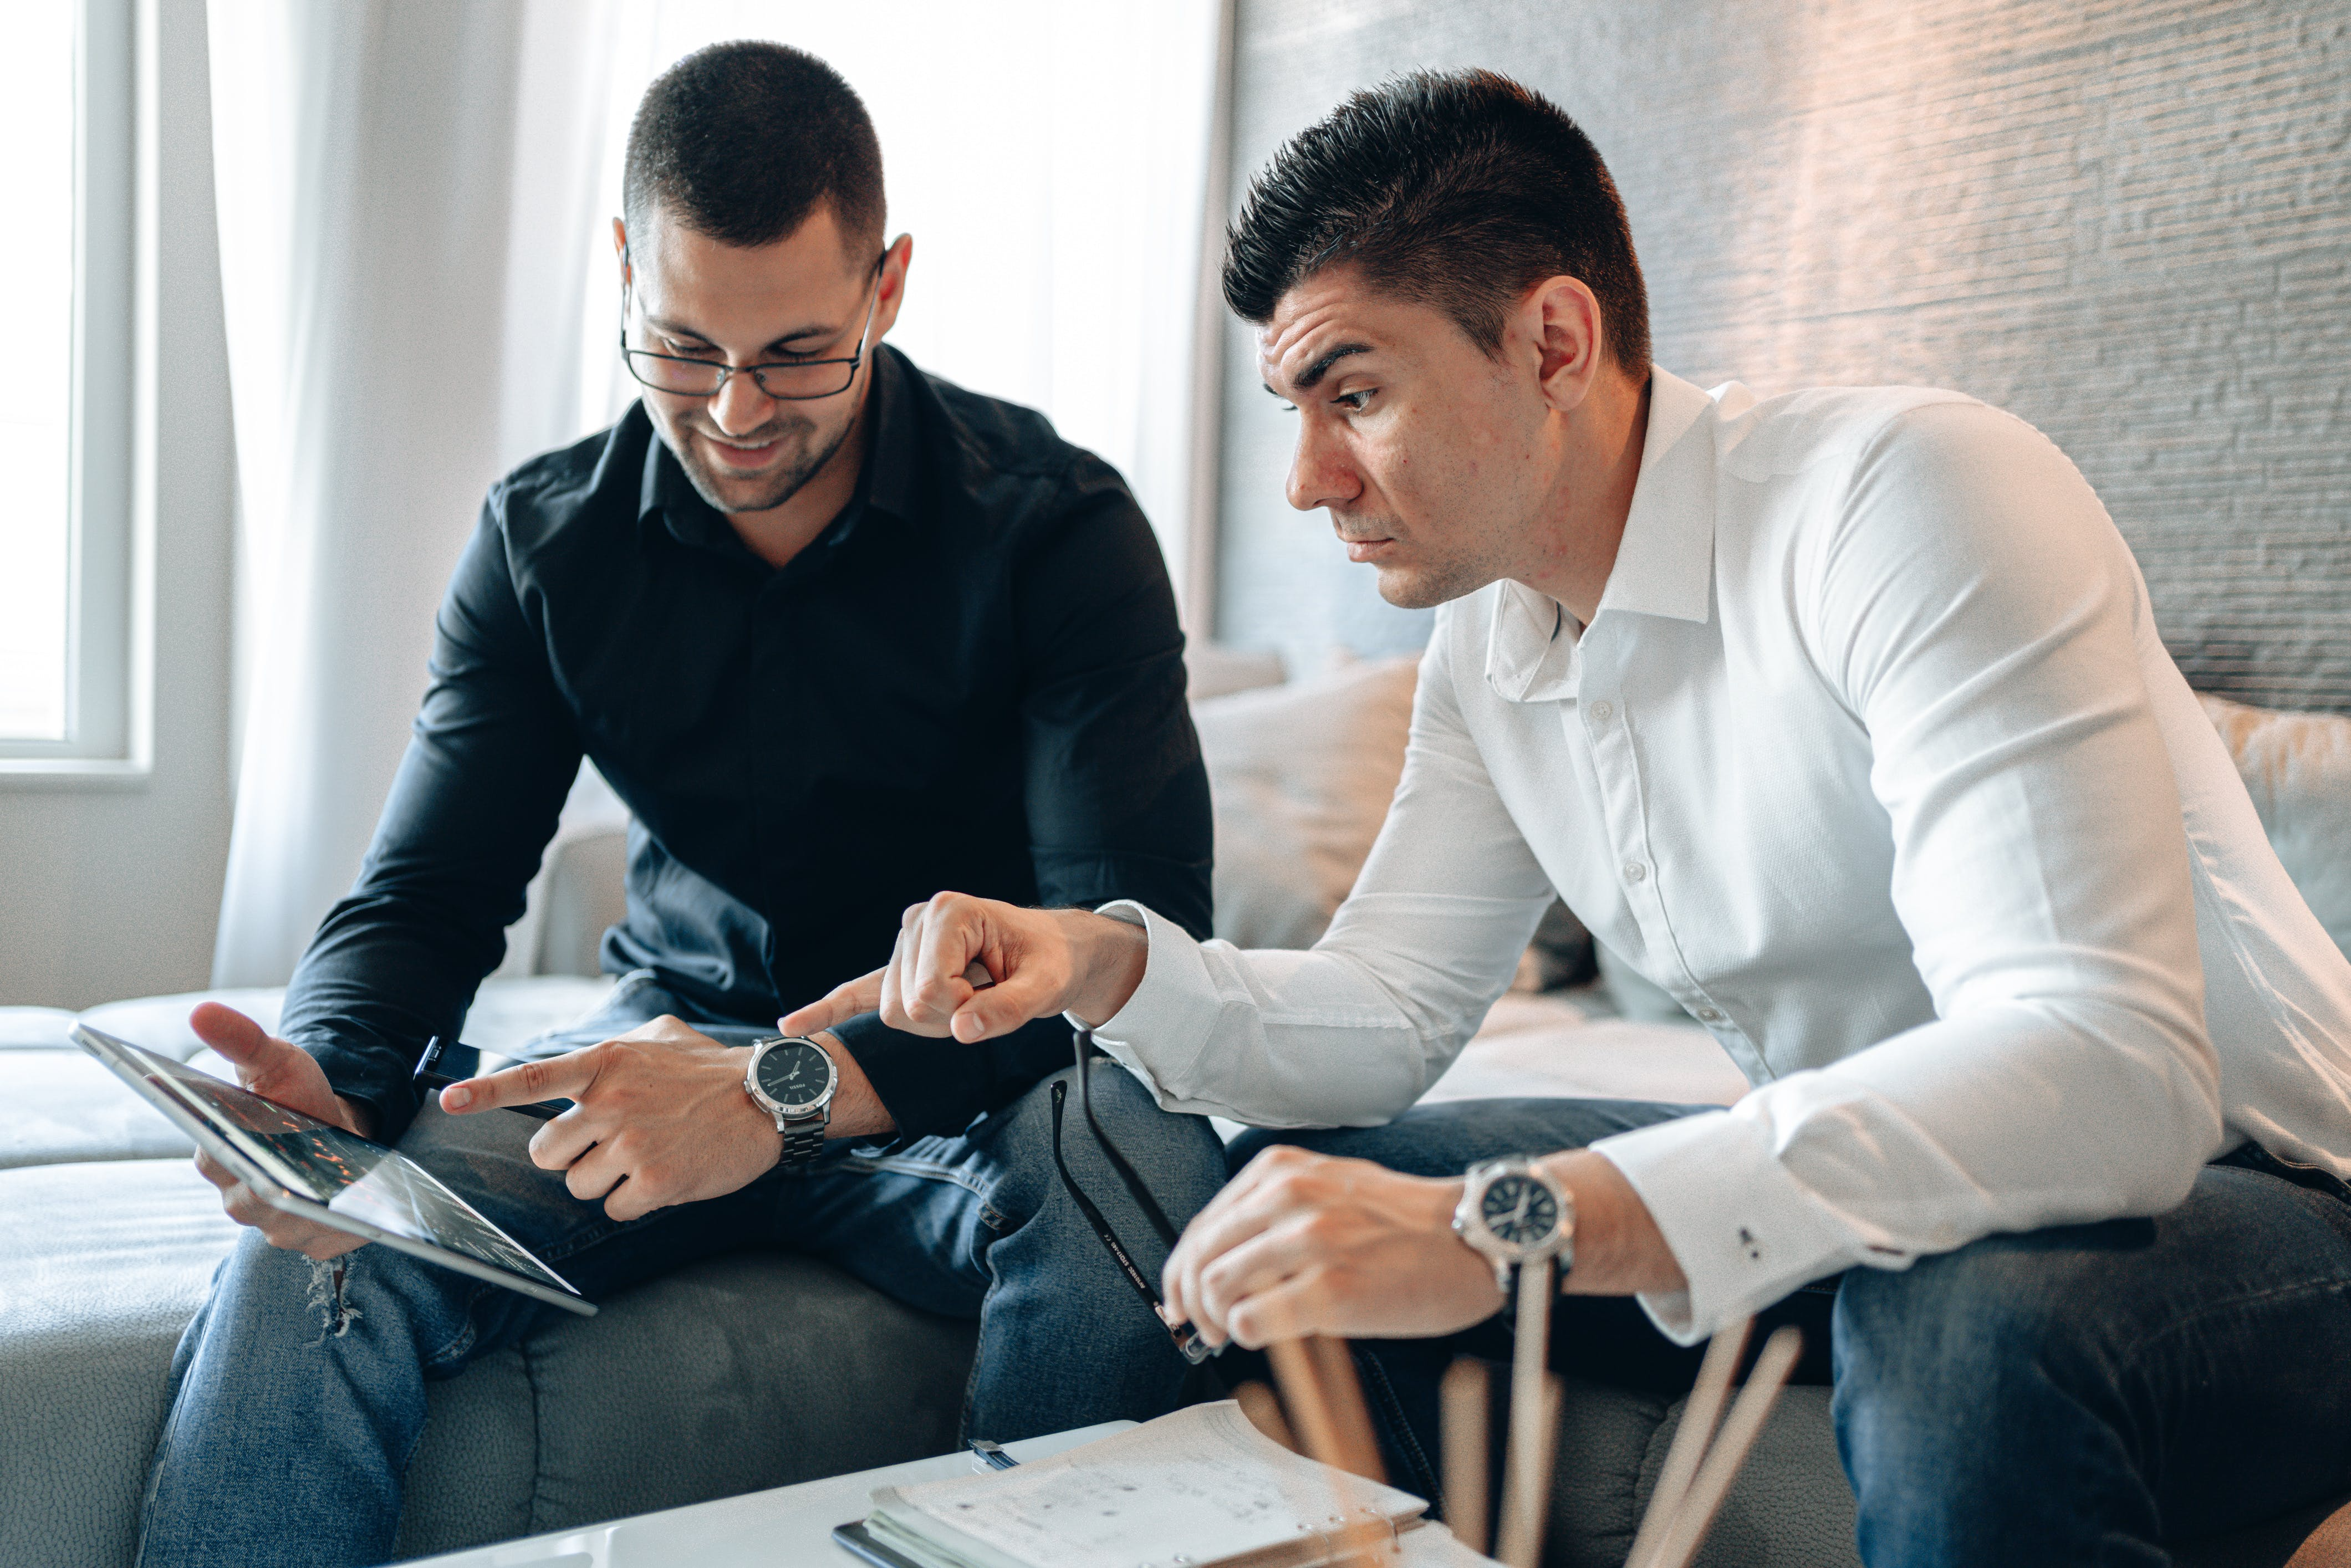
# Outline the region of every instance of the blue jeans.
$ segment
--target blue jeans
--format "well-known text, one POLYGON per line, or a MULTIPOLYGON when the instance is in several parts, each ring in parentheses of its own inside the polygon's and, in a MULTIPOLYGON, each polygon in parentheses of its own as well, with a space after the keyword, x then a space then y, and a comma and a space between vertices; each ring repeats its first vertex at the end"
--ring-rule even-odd
MULTIPOLYGON (((775 1247, 822 1258, 916 1308, 979 1322, 978 1354, 962 1412, 965 1434, 1007 1440, 1117 1418, 1148 1419, 1175 1405, 1187 1367, 1065 1194, 1053 1164, 1049 1081, 954 1137, 925 1137, 886 1155, 835 1143, 805 1172, 772 1172, 733 1194, 618 1224, 531 1163, 525 1146, 538 1124, 500 1112, 453 1118, 429 1104, 398 1145, 595 1301, 721 1252, 775 1247)), ((321 1266, 244 1232, 174 1355, 172 1403, 151 1470, 142 1529, 141 1568, 204 1563, 344 1565, 381 1562, 394 1550, 404 1473, 425 1426, 425 1387, 564 1314, 522 1295, 376 1246, 321 1266)), ((1097 1113, 1178 1225, 1206 1203, 1224 1180, 1223 1147, 1204 1118, 1163 1113, 1126 1071, 1100 1062, 1092 1076, 1097 1113)), ((1165 1254, 1071 1105, 1065 1151, 1073 1174, 1148 1270, 1165 1254)), ((549 1054, 610 1037, 665 1012, 692 1017, 647 977, 629 977, 593 1019, 538 1043, 530 1054, 549 1054)), ((737 1044, 768 1031, 703 1023, 714 1037, 737 1044)))
MULTIPOLYGON (((2248 1150, 2204 1169, 2187 1201, 2167 1215, 1989 1237, 1897 1272, 1855 1268, 1832 1287, 1807 1288, 1764 1316, 1806 1326, 1815 1381, 1832 1376, 1839 1449, 1858 1503, 1859 1552, 1871 1568, 2050 1563, 2168 1564, 2164 1543, 2248 1526, 2351 1488, 2351 1194, 2248 1150)), ((1624 1102, 1511 1100, 1428 1105, 1380 1128, 1247 1135, 1231 1149, 1235 1168, 1269 1143, 1290 1143, 1426 1176, 1455 1176, 1480 1158, 1585 1145, 1608 1134, 1708 1108, 1624 1102)), ((1508 1359, 1508 1341, 1494 1323, 1443 1341, 1364 1343, 1356 1348, 1390 1465, 1400 1483, 1436 1497, 1437 1378, 1456 1354, 1508 1359)), ((1699 1354, 1666 1343, 1630 1301, 1566 1297, 1554 1319, 1553 1364, 1588 1378, 1661 1390, 1687 1387, 1699 1354)))

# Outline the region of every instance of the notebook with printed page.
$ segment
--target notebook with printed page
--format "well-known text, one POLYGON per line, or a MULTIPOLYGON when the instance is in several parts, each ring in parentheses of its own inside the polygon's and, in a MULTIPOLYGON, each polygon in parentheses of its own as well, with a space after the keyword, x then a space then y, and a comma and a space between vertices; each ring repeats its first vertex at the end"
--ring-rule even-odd
POLYGON ((1014 1469, 873 1491, 868 1519, 834 1533, 844 1548, 886 1568, 1313 1568, 1343 1562, 1444 1568, 1488 1563, 1423 1516, 1427 1505, 1419 1498, 1297 1455, 1258 1432, 1234 1401, 1195 1406, 1121 1433, 1014 1469))

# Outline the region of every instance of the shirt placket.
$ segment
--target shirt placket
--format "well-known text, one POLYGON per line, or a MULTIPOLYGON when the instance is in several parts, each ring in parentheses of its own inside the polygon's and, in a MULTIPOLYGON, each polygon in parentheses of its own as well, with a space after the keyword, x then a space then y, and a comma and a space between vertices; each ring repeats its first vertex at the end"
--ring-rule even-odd
POLYGON ((1598 782, 1608 850, 1621 894, 1642 934, 1654 979, 1717 1039, 1753 1083, 1772 1074, 1729 1009, 1698 983, 1680 948, 1668 907, 1667 894, 1654 849, 1649 806, 1633 731, 1638 720, 1623 689, 1622 672, 1634 662, 1620 619, 1615 625, 1598 621, 1583 636, 1582 677, 1577 700, 1562 705, 1564 723, 1582 737, 1598 782))

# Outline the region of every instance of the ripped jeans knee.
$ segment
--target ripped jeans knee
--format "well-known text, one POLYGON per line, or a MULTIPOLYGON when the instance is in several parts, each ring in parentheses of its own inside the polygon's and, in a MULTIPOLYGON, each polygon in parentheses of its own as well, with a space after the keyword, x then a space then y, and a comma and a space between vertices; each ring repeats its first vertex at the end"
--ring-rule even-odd
POLYGON ((327 1337, 342 1337, 363 1314, 346 1296, 349 1256, 328 1260, 308 1260, 309 1280, 305 1307, 319 1312, 323 1333, 317 1343, 322 1343, 327 1337))

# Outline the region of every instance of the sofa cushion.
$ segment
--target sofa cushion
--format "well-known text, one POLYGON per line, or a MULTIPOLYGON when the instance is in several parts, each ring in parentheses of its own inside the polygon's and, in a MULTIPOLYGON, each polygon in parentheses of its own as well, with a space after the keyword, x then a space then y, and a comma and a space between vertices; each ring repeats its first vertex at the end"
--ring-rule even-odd
MULTIPOLYGON (((904 1308, 826 1264, 803 1258, 746 1255, 709 1260, 613 1299, 596 1319, 560 1318, 523 1343, 428 1390, 428 1429, 408 1472, 413 1501, 402 1534, 403 1554, 451 1549, 952 1449, 975 1337, 973 1326, 904 1308)), ((15 1568, 90 1568, 129 1562, 146 1466, 165 1412, 172 1351, 235 1236, 210 1185, 180 1160, 83 1164, 0 1171, 0 1561, 15 1568)))
POLYGON ((1280 653, 1268 650, 1245 650, 1192 639, 1186 643, 1184 657, 1187 676, 1187 696, 1195 702, 1248 690, 1280 685, 1288 676, 1280 653))
POLYGON ((5 1412, 6 1440, 0 1443, 0 1561, 17 1568, 79 1568, 128 1562, 149 1455, 162 1424, 171 1354, 236 1228, 222 1215, 216 1192, 182 1160, 50 1166, 0 1171, 0 1412, 5 1412))
POLYGON ((1319 938, 1351 888, 1386 815, 1403 765, 1416 677, 1416 660, 1391 659, 1352 664, 1285 685, 1197 701, 1193 710, 1214 799, 1216 839, 1215 935, 1243 947, 1307 947, 1319 938))
MULTIPOLYGON (((564 1319, 536 1333, 512 1368, 481 1367, 504 1389, 518 1371, 537 1421, 523 1454, 509 1395, 451 1401, 435 1385, 432 1427, 409 1476, 412 1502, 400 1540, 403 1557, 695 1502, 954 1450, 977 1326, 905 1308, 830 1265, 802 1257, 758 1252, 704 1262, 613 1299, 594 1320, 564 1319), (511 1476, 528 1454, 526 1485, 478 1485, 476 1476, 511 1476)), ((470 1369, 449 1391, 476 1379, 470 1369)))
POLYGON ((65 1009, 43 1007, 12 1006, 0 1008, 0 1051, 70 1048, 69 1035, 76 1015, 65 1009))
POLYGON ((2351 955, 2351 718, 2330 714, 2275 712, 2204 695, 2200 700, 2229 748, 2276 854, 2307 904, 2339 947, 2351 955))
POLYGON ((161 995, 107 1003, 83 1011, 78 1021, 156 1053, 185 1062, 206 1048, 189 1025, 188 1017, 197 1004, 210 999, 246 1014, 268 1030, 276 1030, 283 1002, 283 988, 252 988, 161 995))
POLYGON ((75 1047, 59 1050, 0 1051, 0 1169, 59 1163, 157 1158, 193 1154, 193 1143, 98 1061, 75 1047))

